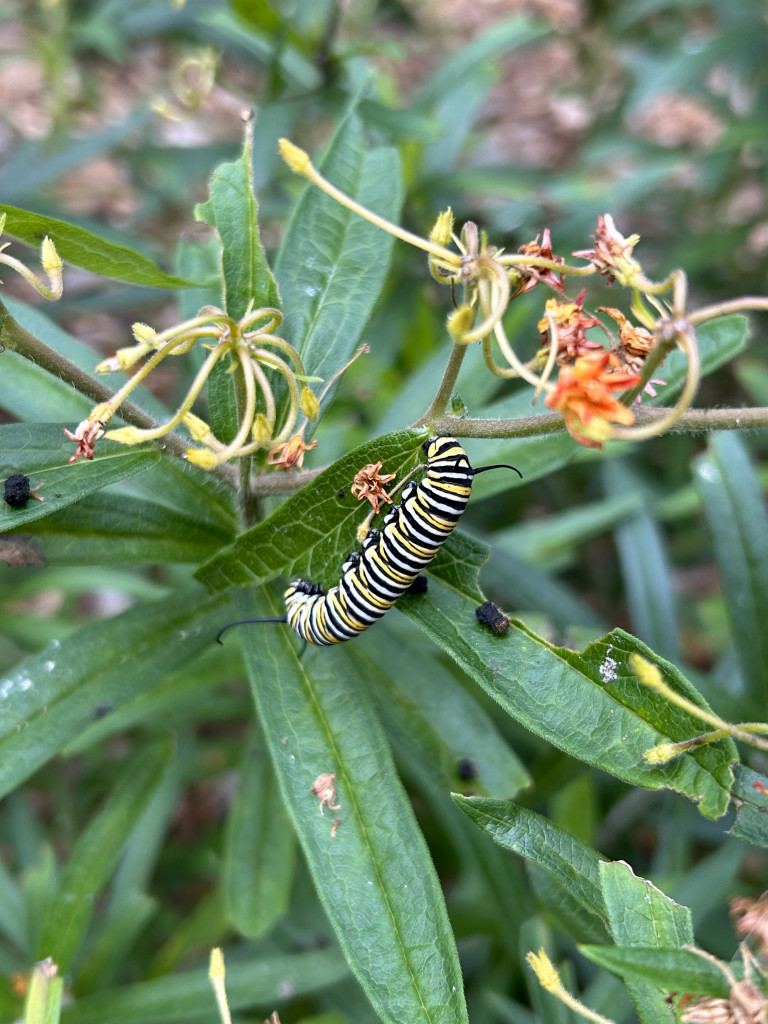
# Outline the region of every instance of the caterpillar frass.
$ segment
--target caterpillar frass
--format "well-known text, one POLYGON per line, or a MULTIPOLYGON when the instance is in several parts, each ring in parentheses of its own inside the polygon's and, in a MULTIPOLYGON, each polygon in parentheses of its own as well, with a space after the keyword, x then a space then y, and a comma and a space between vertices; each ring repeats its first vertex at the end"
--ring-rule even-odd
POLYGON ((217 638, 232 626, 255 622, 285 622, 304 640, 314 645, 330 645, 351 639, 367 629, 393 606, 400 596, 410 589, 423 569, 435 558, 441 546, 457 525, 469 500, 474 476, 489 469, 509 468, 521 475, 515 467, 498 465, 472 468, 465 451, 453 436, 437 436, 422 445, 427 457, 427 471, 421 481, 408 483, 400 501, 387 512, 380 530, 371 530, 359 550, 351 554, 343 566, 340 582, 325 592, 319 584, 301 580, 293 581, 284 593, 286 613, 283 617, 245 620, 224 626, 217 638))

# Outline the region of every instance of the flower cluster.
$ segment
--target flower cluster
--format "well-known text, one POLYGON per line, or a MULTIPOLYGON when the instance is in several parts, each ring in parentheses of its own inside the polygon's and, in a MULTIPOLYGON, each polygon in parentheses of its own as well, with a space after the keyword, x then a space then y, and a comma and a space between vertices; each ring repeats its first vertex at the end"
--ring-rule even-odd
MULTIPOLYGON (((545 405, 562 413, 566 428, 580 444, 600 448, 605 440, 640 438, 663 432, 689 407, 698 385, 698 354, 692 327, 685 317, 685 278, 679 270, 660 283, 648 280, 633 252, 640 236, 622 236, 609 213, 599 216, 592 247, 571 254, 587 263, 574 266, 555 253, 549 229, 511 254, 490 243, 471 221, 456 234, 451 209, 441 213, 427 238, 419 237, 381 218, 348 197, 319 174, 304 151, 285 139, 280 141, 280 153, 294 172, 302 175, 346 207, 399 238, 427 252, 429 271, 436 281, 462 291, 446 324, 456 349, 480 341, 487 369, 501 378, 523 378, 535 387, 535 397, 546 391, 545 405), (645 391, 654 396, 652 371, 673 347, 681 348, 689 363, 684 387, 674 409, 654 420, 651 426, 635 426, 635 414, 630 406, 645 391), (503 318, 510 302, 540 285, 553 290, 558 296, 547 301, 539 324, 543 345, 540 355, 524 363, 505 333, 503 318), (598 274, 632 291, 631 310, 637 323, 632 323, 621 310, 606 307, 601 310, 614 322, 609 328, 585 308, 584 290, 574 300, 566 296, 566 279, 598 274), (672 292, 669 303, 657 297, 672 292), (557 368, 558 380, 550 380, 557 368)), ((451 394, 447 387, 424 419, 443 415, 451 394)))
POLYGON ((303 433, 308 421, 318 418, 319 400, 308 386, 302 359, 291 344, 274 333, 282 321, 282 314, 275 308, 261 308, 236 321, 216 307, 204 307, 197 317, 159 333, 144 323, 132 326, 136 344, 123 348, 96 368, 98 372, 130 371, 143 360, 142 365, 109 400, 98 405, 74 432, 64 431, 79 446, 70 461, 93 458, 95 442, 101 437, 131 445, 157 439, 182 424, 198 446, 186 450, 187 460, 209 470, 233 458, 267 450, 270 464, 286 470, 302 464, 304 452, 315 446, 304 444, 303 433), (182 355, 201 342, 209 351, 178 410, 165 422, 148 430, 129 426, 104 432, 106 426, 132 391, 165 357, 182 355), (214 367, 225 359, 240 376, 243 398, 237 433, 228 444, 216 438, 209 424, 191 411, 214 367), (278 374, 287 385, 288 409, 281 417, 268 371, 278 374), (300 411, 306 416, 302 427, 294 431, 300 411))

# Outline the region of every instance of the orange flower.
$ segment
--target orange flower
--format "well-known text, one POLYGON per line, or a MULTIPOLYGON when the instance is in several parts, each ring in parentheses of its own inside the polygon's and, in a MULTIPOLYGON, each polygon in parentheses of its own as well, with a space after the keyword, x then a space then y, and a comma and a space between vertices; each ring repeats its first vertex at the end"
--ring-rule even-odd
POLYGON ((573 438, 582 445, 601 449, 603 442, 610 437, 610 422, 630 425, 635 421, 633 412, 613 397, 612 392, 623 391, 636 385, 641 379, 637 374, 625 373, 618 369, 615 357, 608 350, 598 354, 584 355, 577 359, 572 366, 561 366, 557 387, 546 399, 546 406, 562 413, 566 427, 573 438))
POLYGON ((288 471, 295 465, 302 468, 305 452, 314 449, 318 443, 315 438, 309 445, 305 444, 300 434, 296 434, 285 443, 270 451, 268 459, 268 465, 274 466, 281 470, 288 471))

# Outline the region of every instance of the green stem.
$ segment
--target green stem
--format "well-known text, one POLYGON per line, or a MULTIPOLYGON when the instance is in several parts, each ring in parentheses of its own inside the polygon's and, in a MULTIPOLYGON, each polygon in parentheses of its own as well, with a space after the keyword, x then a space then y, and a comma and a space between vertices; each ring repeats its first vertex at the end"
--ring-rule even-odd
POLYGON ((768 311, 768 297, 758 297, 746 296, 728 302, 724 302, 703 308, 688 314, 687 319, 693 325, 699 324, 709 320, 739 312, 754 311, 768 311))
POLYGON ((453 393, 455 383, 466 352, 466 345, 454 344, 437 392, 428 410, 413 426, 433 426, 434 421, 443 416, 453 393))

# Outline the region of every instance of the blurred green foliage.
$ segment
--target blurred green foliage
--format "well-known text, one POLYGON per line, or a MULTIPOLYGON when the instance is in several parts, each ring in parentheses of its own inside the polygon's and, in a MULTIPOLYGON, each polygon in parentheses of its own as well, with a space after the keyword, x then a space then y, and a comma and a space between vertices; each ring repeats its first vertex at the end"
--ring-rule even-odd
MULTIPOLYGON (((364 339, 372 349, 343 376, 305 464, 330 470, 294 497, 263 499, 264 520, 239 542, 242 510, 229 483, 157 452, 101 443, 94 463, 65 464, 72 448, 63 438, 97 400, 11 350, 0 353, 0 477, 23 470, 47 500, 20 511, 0 507, 0 708, 0 1020, 20 1019, 31 964, 49 954, 62 966, 66 1022, 212 1020, 216 1010, 205 972, 209 948, 224 944, 230 1005, 238 1020, 261 1020, 278 1007, 283 1024, 331 1015, 334 1021, 462 1021, 461 977, 472 1024, 576 1019, 532 979, 524 954, 545 945, 570 989, 613 1020, 669 1020, 664 991, 728 995, 719 971, 678 947, 692 940, 728 960, 737 948, 726 900, 766 889, 764 756, 745 750, 739 766, 727 740, 663 766, 646 766, 641 752, 662 738, 683 739, 705 728, 610 666, 632 650, 661 663, 668 683, 734 722, 766 718, 768 575, 764 433, 677 434, 595 455, 562 436, 468 443, 474 463, 517 462, 525 483, 482 477, 457 537, 436 561, 429 598, 411 598, 353 645, 299 657, 295 638, 281 626, 262 626, 217 649, 216 629, 237 616, 280 613, 279 589, 208 595, 192 572, 253 574, 254 543, 279 526, 299 542, 303 522, 325 501, 323 535, 278 559, 267 552, 259 581, 309 566, 330 583, 364 513, 334 497, 348 470, 385 449, 404 463, 419 441, 404 430, 426 409, 447 361, 450 296, 427 276, 422 255, 359 223, 289 173, 276 154, 278 137, 290 137, 315 156, 336 132, 335 178, 421 236, 446 206, 513 252, 549 227, 557 254, 587 248, 599 214, 610 211, 621 231, 642 235, 638 252, 649 275, 685 268, 694 307, 765 292, 767 237, 765 12, 755 3, 565 0, 516 5, 232 1, 84 0, 34 5, 19 0, 0 11, 0 66, 9 100, 0 114, 0 204, 10 204, 6 233, 18 243, 52 233, 67 264, 63 299, 39 309, 9 271, 2 296, 15 323, 85 372, 129 341, 130 323, 172 324, 221 299, 219 246, 191 211, 207 198, 210 177, 241 154, 241 111, 255 110, 252 169, 261 239, 281 290, 289 338, 327 379, 364 339), (479 586, 524 623, 504 639, 472 631, 479 586), (334 771, 341 823, 319 813, 311 781, 334 771), (730 792, 742 806, 723 817, 730 792)), ((742 319, 706 336, 710 361, 697 404, 706 407, 766 404, 768 380, 757 319, 747 353, 742 319)), ((529 394, 487 375, 475 345, 463 364, 455 405, 473 417, 531 415, 529 394)), ((193 352, 157 388, 131 397, 154 417, 179 404, 200 361, 193 352)), ((505 327, 527 357, 539 348, 540 288, 511 306, 505 327)), ((55 1020, 63 993, 36 974, 26 1020, 55 1020)), ((230 286, 241 266, 231 238, 256 220, 229 224, 216 213, 230 286)), ((208 395, 210 416, 226 423, 229 380, 218 380, 208 395)), ((617 290, 590 281, 588 307, 617 304, 617 290)))

